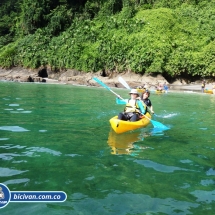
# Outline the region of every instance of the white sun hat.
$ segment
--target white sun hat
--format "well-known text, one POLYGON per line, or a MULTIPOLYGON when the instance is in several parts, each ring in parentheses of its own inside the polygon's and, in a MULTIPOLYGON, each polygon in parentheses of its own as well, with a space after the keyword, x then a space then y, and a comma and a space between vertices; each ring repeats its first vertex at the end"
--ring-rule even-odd
POLYGON ((139 94, 137 90, 135 89, 131 89, 130 93, 128 94, 137 94, 139 97, 139 94))

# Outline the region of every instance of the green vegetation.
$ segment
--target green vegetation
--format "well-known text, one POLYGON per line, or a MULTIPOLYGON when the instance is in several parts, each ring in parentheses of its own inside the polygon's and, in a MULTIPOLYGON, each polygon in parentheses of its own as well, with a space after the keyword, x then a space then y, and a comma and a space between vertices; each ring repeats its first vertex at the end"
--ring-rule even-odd
POLYGON ((0 66, 5 67, 21 66, 31 68, 37 68, 41 66, 46 66, 50 67, 54 70, 61 70, 70 68, 88 72, 88 71, 111 70, 122 72, 127 70, 139 73, 161 73, 167 76, 172 77, 183 74, 195 76, 215 76, 215 0, 208 1, 188 0, 110 0, 81 0, 77 1, 73 0, 2 0, 0 4, 0 66))

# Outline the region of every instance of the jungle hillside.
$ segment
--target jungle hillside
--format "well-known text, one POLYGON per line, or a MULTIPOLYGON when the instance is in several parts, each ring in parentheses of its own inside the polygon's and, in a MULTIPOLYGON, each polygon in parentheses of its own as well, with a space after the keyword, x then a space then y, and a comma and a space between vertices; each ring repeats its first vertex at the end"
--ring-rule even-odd
POLYGON ((49 67, 54 71, 60 71, 68 69, 74 69, 85 72, 110 71, 122 72, 127 71, 144 74, 159 73, 171 77, 182 75, 205 77, 210 76, 215 76, 215 0, 92 0, 1 0, 0 5, 0 67, 7 68, 18 66, 25 68, 49 67))

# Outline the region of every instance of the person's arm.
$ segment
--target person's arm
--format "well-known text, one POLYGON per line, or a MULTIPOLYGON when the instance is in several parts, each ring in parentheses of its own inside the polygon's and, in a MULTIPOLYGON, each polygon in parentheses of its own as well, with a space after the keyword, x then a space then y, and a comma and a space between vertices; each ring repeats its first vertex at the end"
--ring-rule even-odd
POLYGON ((117 97, 116 100, 116 104, 125 104, 123 105, 127 104, 127 99, 125 100, 121 100, 121 99, 117 97))
POLYGON ((154 113, 153 106, 151 104, 150 110, 153 115, 154 113))
POLYGON ((150 99, 149 98, 149 102, 147 107, 149 108, 151 113, 154 114, 154 112, 152 104, 150 99))

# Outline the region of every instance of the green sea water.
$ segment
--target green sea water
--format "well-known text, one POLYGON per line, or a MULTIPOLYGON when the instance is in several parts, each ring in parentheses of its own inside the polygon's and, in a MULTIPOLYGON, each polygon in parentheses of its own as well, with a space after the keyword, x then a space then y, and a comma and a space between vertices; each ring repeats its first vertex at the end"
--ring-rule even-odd
MULTIPOLYGON (((137 215, 166 214, 173 215, 192 214, 196 215, 207 214, 214 214, 215 208, 215 128, 214 117, 215 96, 206 94, 180 92, 157 95, 152 93, 150 97, 157 116, 152 119, 171 128, 165 131, 156 131, 151 124, 145 128, 117 135, 111 130, 109 119, 123 110, 124 106, 115 104, 115 97, 109 90, 102 88, 51 84, 20 83, 0 82, 0 183, 6 184, 11 191, 64 191, 67 195, 67 201, 59 203, 44 202, 40 203, 17 203, 11 202, 5 207, 0 210, 0 214, 58 214, 87 215, 103 214, 114 215, 137 215)), ((124 98, 128 98, 128 89, 112 89, 124 98)))

